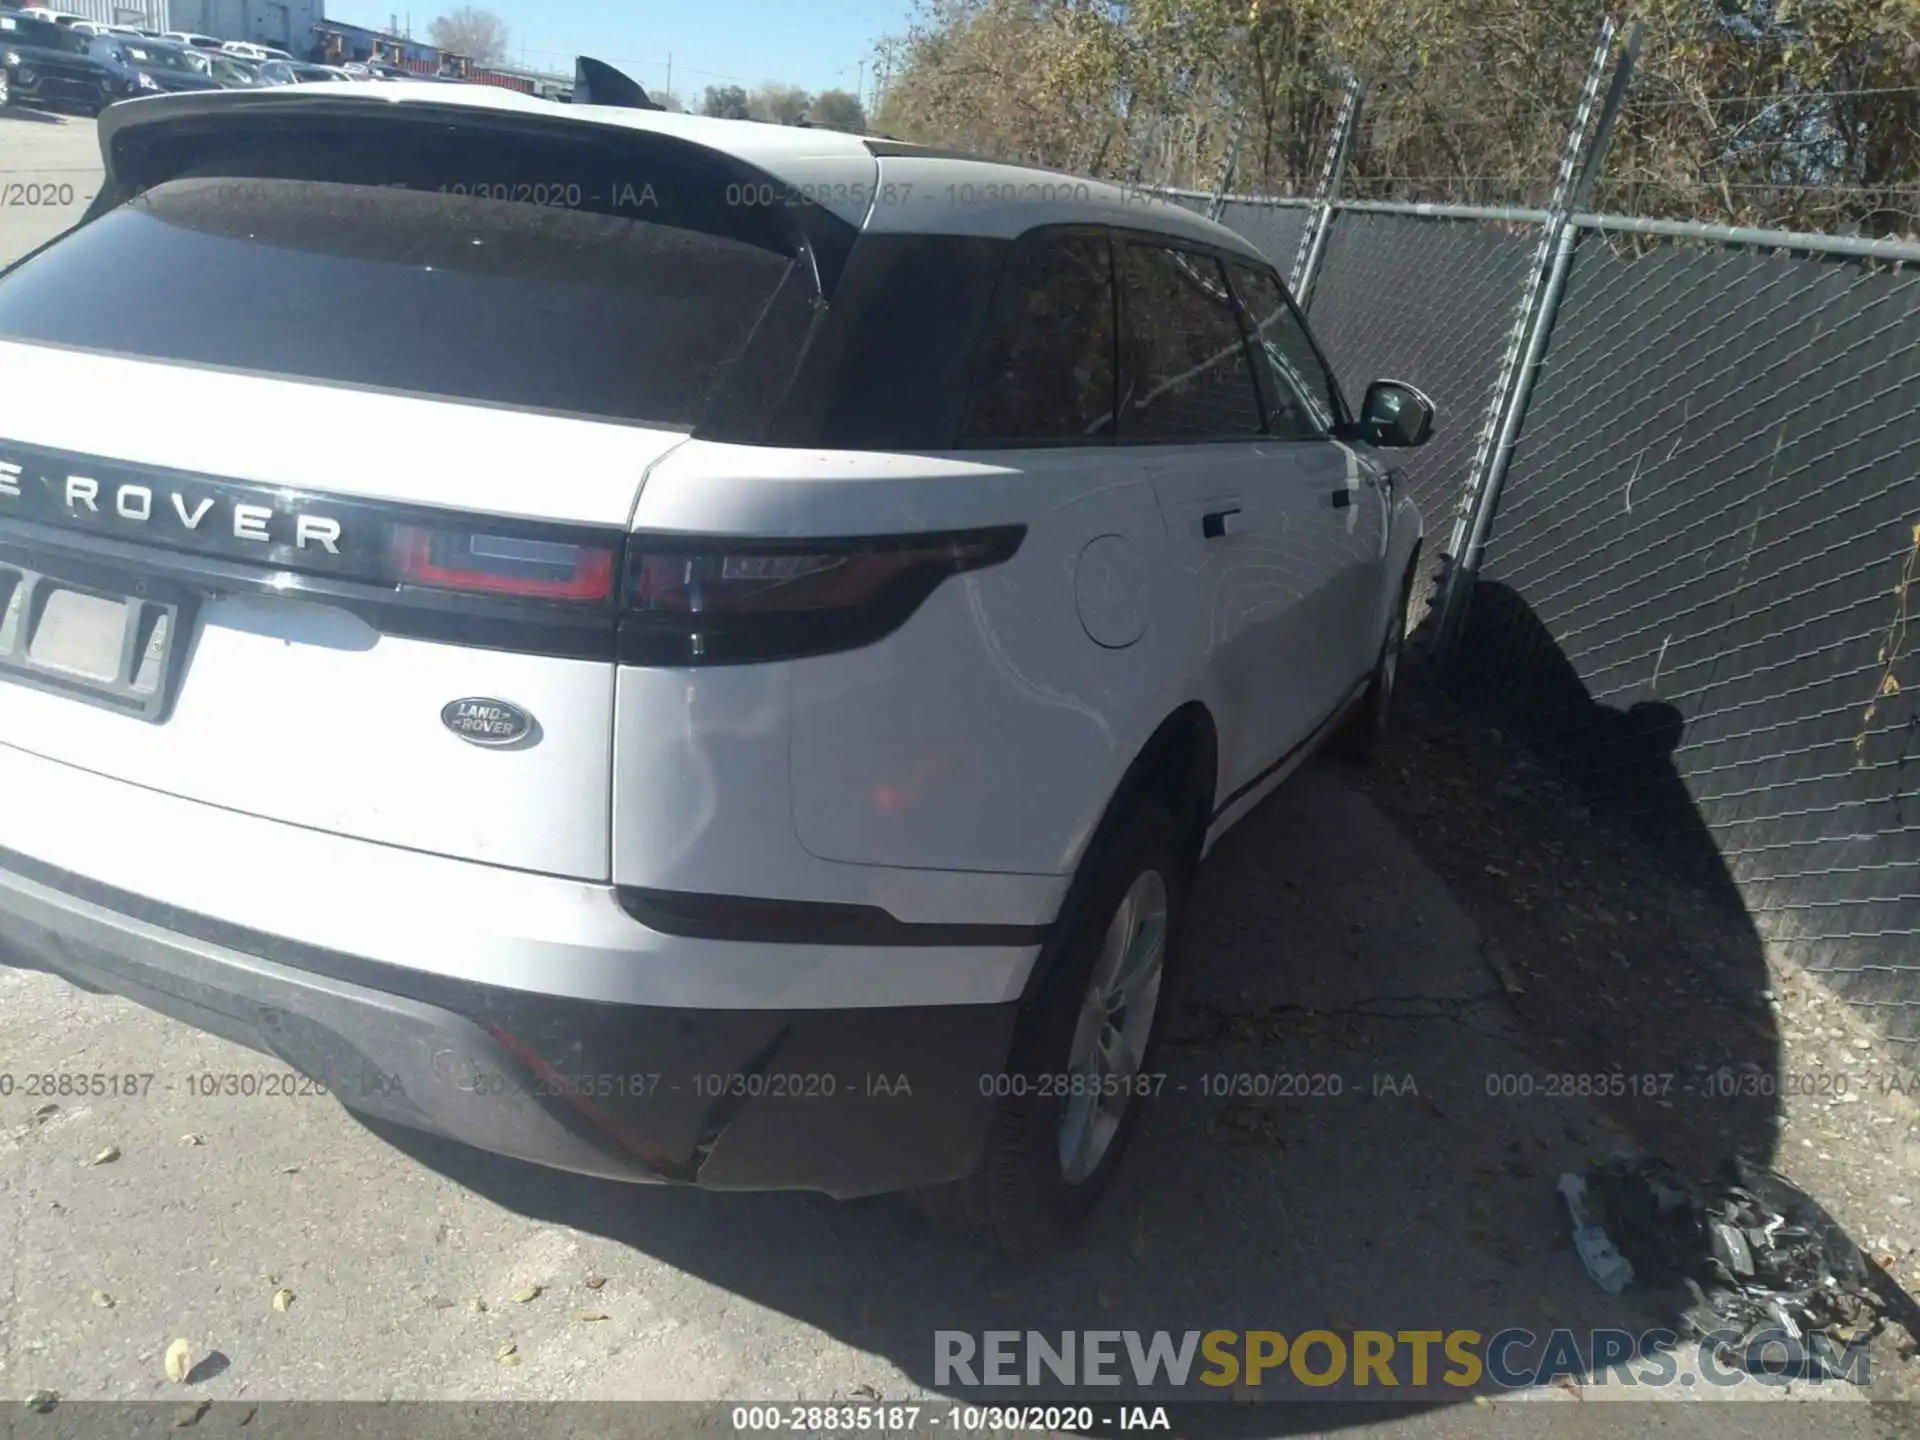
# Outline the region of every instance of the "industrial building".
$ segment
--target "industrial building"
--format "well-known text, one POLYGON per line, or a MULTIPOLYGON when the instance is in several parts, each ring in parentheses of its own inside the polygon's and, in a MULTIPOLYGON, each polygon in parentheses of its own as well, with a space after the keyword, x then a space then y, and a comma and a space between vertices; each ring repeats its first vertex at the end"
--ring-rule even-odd
MULTIPOLYGON (((97 22, 204 35, 222 40, 245 41, 283 49, 300 59, 333 65, 375 61, 395 65, 422 75, 454 77, 553 98, 565 98, 574 77, 503 65, 482 67, 411 36, 327 19, 324 0, 35 0, 46 7, 97 22)), ((0 0, 0 8, 18 8, 22 0, 0 0)))

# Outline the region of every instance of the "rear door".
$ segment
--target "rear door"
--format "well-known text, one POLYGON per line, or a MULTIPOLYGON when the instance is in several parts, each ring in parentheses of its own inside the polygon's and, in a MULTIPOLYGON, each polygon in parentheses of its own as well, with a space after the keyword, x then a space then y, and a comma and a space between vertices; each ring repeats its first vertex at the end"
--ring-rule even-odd
POLYGON ((572 129, 558 136, 316 112, 295 130, 265 118, 225 143, 195 136, 196 174, 166 180, 84 225, 0 279, 0 744, 174 795, 335 833, 542 872, 598 879, 608 876, 613 643, 622 541, 643 476, 733 384, 763 319, 811 307, 813 268, 764 212, 723 205, 728 174, 710 152, 572 129))
POLYGON ((1188 592, 1201 607, 1195 641, 1209 653, 1224 700, 1222 801, 1255 784, 1305 737, 1329 703, 1314 618, 1316 596, 1330 576, 1325 519, 1340 468, 1331 447, 1301 446, 1284 431, 1270 435, 1250 351, 1221 261, 1212 255, 1133 235, 1119 245, 1118 266, 1124 320, 1119 439, 1147 454, 1188 592))
POLYGON ((1320 674, 1314 685, 1332 706, 1369 674, 1377 658, 1391 499, 1384 469, 1370 453, 1334 435, 1345 408, 1333 376, 1276 274, 1266 267, 1229 262, 1228 270, 1252 333, 1256 373, 1267 399, 1270 435, 1290 441, 1291 476, 1282 482, 1292 488, 1305 533, 1313 535, 1313 588, 1308 600, 1308 627, 1320 639, 1311 656, 1320 674))

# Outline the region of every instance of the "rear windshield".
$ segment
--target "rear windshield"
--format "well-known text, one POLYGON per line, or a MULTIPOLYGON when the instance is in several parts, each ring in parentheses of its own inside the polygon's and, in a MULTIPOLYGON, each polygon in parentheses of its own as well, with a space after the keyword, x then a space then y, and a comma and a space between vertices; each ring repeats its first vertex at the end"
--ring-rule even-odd
POLYGON ((305 125, 298 144, 269 134, 253 138, 259 152, 200 167, 217 173, 167 181, 77 229, 0 279, 0 337, 691 430, 770 304, 808 304, 813 271, 764 211, 722 204, 727 179, 687 146, 640 163, 597 144, 527 140, 442 126, 388 126, 371 138, 360 126, 305 125))

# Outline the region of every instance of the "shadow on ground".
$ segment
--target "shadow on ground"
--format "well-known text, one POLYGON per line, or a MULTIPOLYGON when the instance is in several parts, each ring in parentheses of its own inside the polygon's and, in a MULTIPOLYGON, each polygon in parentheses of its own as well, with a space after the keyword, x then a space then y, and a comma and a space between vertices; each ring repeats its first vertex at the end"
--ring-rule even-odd
MULTIPOLYGON (((935 1373, 935 1331, 1034 1330, 1432 1330, 1664 1325, 1673 1318, 1648 1300, 1601 1295, 1572 1254, 1553 1184, 1560 1172, 1627 1145, 1627 1129, 1676 1161, 1706 1170, 1721 1152, 1772 1156, 1776 1044, 1768 1027, 1762 952, 1724 882, 1644 853, 1566 788, 1438 698, 1415 696, 1399 733, 1363 784, 1329 764, 1310 766, 1218 846, 1189 911, 1189 995, 1161 1065, 1170 1081, 1084 1243, 1068 1253, 1017 1263, 936 1231, 903 1202, 704 1194, 580 1180, 381 1128, 392 1143, 517 1213, 607 1236, 897 1364, 915 1382, 974 1400, 1033 1399, 1046 1392, 979 1389, 935 1373)), ((1685 800, 1662 749, 1674 738, 1670 716, 1605 711, 1579 693, 1595 736, 1587 776, 1629 768, 1639 789, 1685 800)), ((1209 1407, 1209 1431, 1225 1434, 1323 1429, 1375 1417, 1324 1404, 1209 1407)), ((1397 1392, 1286 1385, 1284 1396, 1441 1405, 1464 1400, 1436 1351, 1432 1382, 1416 1393, 1403 1356, 1397 1392)), ((1548 645, 1533 679, 1569 706, 1579 685, 1548 645)), ((1236 1392, 1193 1385, 1184 1393, 1222 1399, 1236 1392)))
POLYGON ((68 123, 68 117, 52 111, 27 109, 16 103, 0 111, 0 125, 13 121, 32 124, 61 125, 68 123))

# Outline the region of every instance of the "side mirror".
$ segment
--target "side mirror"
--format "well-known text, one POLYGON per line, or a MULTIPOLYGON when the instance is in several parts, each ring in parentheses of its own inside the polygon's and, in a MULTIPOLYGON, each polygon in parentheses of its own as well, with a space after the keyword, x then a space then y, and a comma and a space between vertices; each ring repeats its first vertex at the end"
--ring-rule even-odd
POLYGON ((1360 426, 1362 438, 1374 445, 1385 448, 1413 448, 1424 444, 1432 434, 1435 409, 1430 399, 1415 387, 1398 381, 1377 380, 1367 388, 1361 411, 1360 426))

